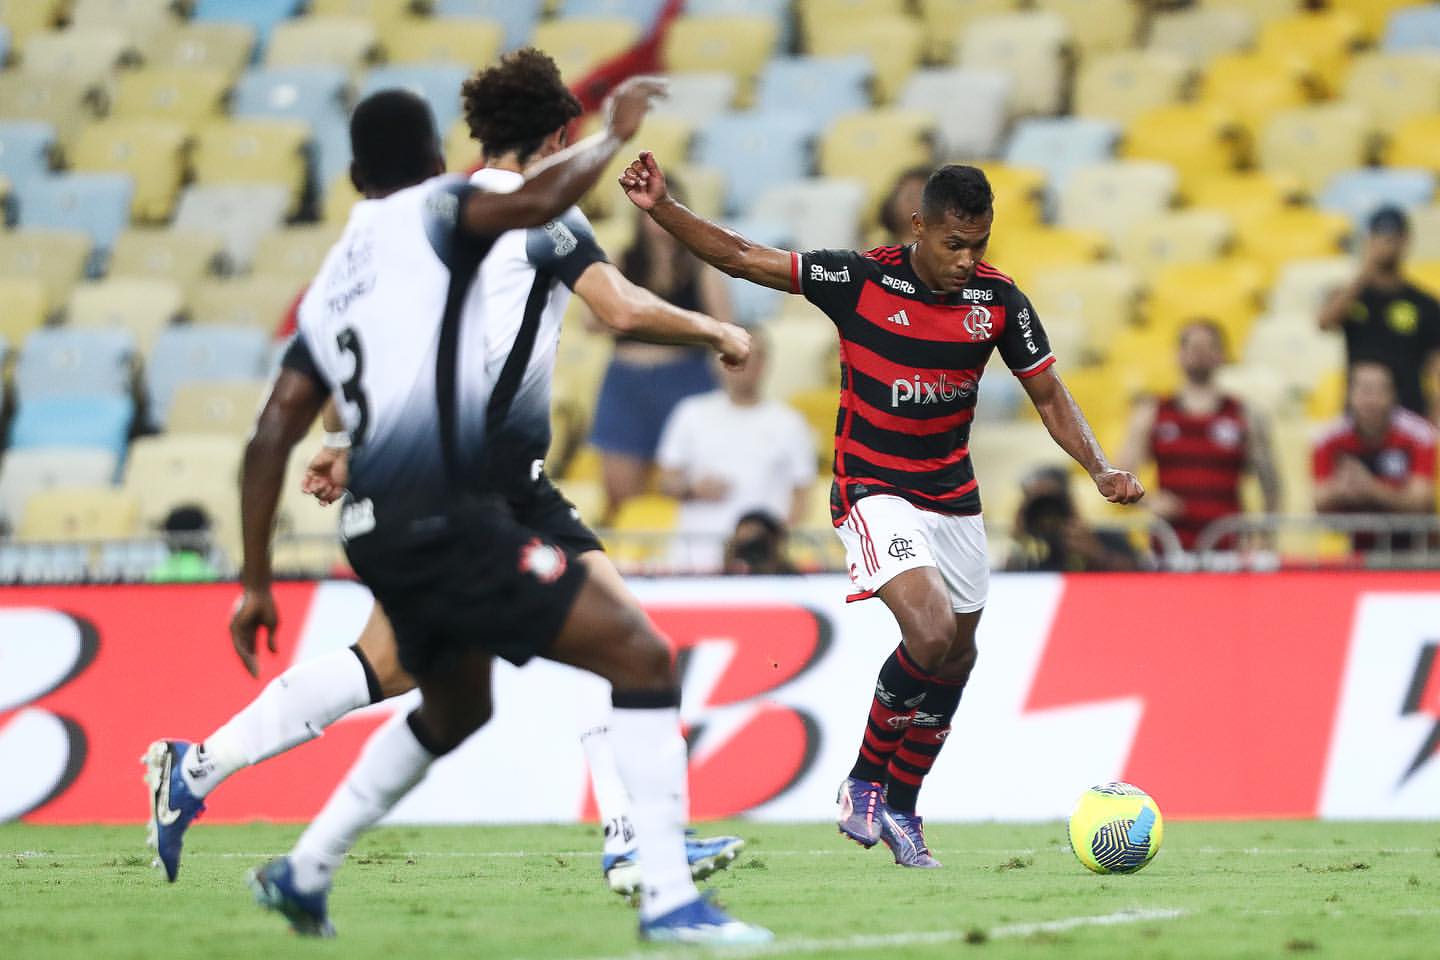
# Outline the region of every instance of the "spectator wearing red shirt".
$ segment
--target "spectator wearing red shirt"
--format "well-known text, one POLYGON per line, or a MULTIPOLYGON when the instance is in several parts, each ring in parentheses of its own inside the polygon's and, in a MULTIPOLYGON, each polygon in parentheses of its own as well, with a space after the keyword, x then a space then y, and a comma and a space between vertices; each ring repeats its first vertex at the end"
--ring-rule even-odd
MULTIPOLYGON (((1322 513, 1430 514, 1434 512, 1437 432, 1423 417, 1399 406, 1392 374, 1386 365, 1377 361, 1363 361, 1351 366, 1349 385, 1349 412, 1321 435, 1313 452, 1316 510, 1322 513)), ((1374 537, 1356 537, 1356 549, 1370 549, 1374 537)), ((1408 545, 1409 537, 1396 537, 1393 546, 1402 550, 1408 545)))

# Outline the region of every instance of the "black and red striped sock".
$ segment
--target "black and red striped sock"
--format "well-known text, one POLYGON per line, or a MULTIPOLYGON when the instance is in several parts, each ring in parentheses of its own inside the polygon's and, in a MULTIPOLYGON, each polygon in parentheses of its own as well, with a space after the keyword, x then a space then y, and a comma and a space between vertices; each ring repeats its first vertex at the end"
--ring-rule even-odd
POLYGON ((858 758, 850 774, 852 778, 884 783, 891 758, 899 746, 917 708, 925 698, 930 676, 918 666, 906 651, 901 643, 887 659, 880 670, 858 758))
POLYGON ((928 684, 921 708, 915 712, 898 748, 889 760, 886 802, 891 808, 904 813, 915 813, 920 788, 949 736, 953 717, 958 707, 964 687, 963 683, 950 683, 933 679, 928 684))

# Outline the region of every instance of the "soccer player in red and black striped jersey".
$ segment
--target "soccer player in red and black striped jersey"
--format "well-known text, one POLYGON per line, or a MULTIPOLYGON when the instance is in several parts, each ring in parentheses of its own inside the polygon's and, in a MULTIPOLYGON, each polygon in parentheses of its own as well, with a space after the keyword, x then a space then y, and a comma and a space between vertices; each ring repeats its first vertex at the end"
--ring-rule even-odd
POLYGON ((881 668, 857 761, 839 791, 839 830, 868 848, 883 839, 903 866, 934 867, 915 808, 918 791, 950 732, 950 723, 976 658, 975 633, 988 591, 988 563, 979 492, 968 454, 968 437, 982 371, 995 349, 1023 384, 1057 444, 1088 470, 1101 494, 1113 502, 1135 503, 1145 492, 1133 474, 1112 467, 1056 371, 1046 336, 1032 305, 1011 279, 983 260, 994 216, 991 186, 978 168, 949 164, 930 176, 911 222, 914 242, 861 253, 836 249, 799 253, 759 245, 696 215, 668 195, 662 170, 647 151, 619 179, 629 199, 700 257, 728 274, 810 299, 833 320, 841 340, 842 385, 836 428, 832 518, 847 551, 856 599, 878 595, 897 618, 902 641, 881 668))

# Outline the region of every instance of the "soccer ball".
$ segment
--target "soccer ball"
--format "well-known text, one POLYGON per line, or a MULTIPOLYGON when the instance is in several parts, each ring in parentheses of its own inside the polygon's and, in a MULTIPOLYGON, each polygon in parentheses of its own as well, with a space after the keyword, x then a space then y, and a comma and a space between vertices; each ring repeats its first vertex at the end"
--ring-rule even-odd
POLYGON ((1100 874, 1137 872, 1151 861, 1159 850, 1163 834, 1163 820, 1157 805, 1143 790, 1124 782, 1111 782, 1091 787, 1081 796, 1069 818, 1068 831, 1071 849, 1086 868, 1100 874))

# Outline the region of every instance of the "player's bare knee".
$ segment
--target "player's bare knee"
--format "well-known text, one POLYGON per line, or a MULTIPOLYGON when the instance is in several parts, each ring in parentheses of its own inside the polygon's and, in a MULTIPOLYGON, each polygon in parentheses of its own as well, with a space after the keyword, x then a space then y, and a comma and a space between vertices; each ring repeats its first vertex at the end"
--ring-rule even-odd
POLYGON ((923 670, 934 673, 941 669, 949 656, 956 640, 956 633, 953 621, 932 621, 912 624, 901 632, 906 651, 923 670))

